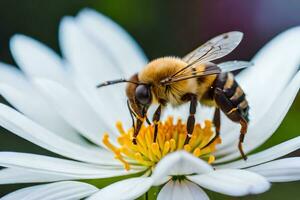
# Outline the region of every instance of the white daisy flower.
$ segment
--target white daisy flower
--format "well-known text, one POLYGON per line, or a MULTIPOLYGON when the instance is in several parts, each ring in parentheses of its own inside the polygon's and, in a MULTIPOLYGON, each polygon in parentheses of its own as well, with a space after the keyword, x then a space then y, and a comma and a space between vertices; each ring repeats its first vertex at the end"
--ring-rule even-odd
MULTIPOLYGON (((16 35, 11 40, 11 49, 13 56, 21 71, 6 64, 0 63, 0 93, 15 109, 0 103, 0 125, 15 134, 62 157, 58 158, 28 153, 8 152, 0 152, 0 166, 6 167, 0 171, 0 184, 27 183, 47 183, 18 190, 7 195, 1 199, 80 199, 88 197, 90 199, 135 199, 147 192, 153 186, 162 186, 156 199, 209 199, 203 188, 227 195, 236 196, 262 193, 269 189, 270 183, 300 180, 300 157, 277 159, 300 148, 300 136, 260 152, 248 155, 248 160, 238 159, 240 155, 237 148, 237 141, 239 134, 239 126, 222 117, 221 138, 201 151, 201 145, 205 145, 213 134, 211 121, 195 126, 195 130, 189 144, 184 145, 185 134, 176 134, 186 127, 180 120, 173 124, 172 118, 165 117, 159 128, 158 143, 152 143, 151 127, 144 126, 137 139, 139 144, 133 145, 130 141, 131 130, 123 84, 97 90, 95 87, 99 82, 114 78, 127 77, 138 71, 147 63, 147 59, 135 41, 121 28, 107 17, 90 10, 83 10, 75 17, 67 17, 62 20, 59 35, 63 58, 44 45, 26 36, 16 35), (98 188, 89 183, 101 183, 102 179, 109 177, 121 177, 122 180, 102 188, 98 188), (113 126, 118 120, 124 123, 117 123, 118 132, 113 126)), ((300 26, 288 30, 279 35, 259 51, 252 61, 255 65, 239 74, 237 79, 247 95, 251 108, 250 112, 251 120, 244 144, 245 153, 250 153, 266 141, 277 129, 295 98, 300 86, 300 26)), ((196 116, 201 116, 198 121, 208 120, 212 118, 212 110, 202 108, 196 116)), ((164 115, 180 116, 183 120, 186 113, 183 108, 176 110, 169 108, 164 115)))

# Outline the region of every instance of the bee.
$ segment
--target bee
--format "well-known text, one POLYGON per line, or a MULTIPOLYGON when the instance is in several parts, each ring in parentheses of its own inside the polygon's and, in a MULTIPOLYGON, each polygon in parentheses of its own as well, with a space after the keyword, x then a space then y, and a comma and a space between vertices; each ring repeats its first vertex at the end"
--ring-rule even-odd
POLYGON ((241 61, 228 61, 223 63, 217 64, 210 62, 225 56, 234 50, 239 44, 243 37, 243 33, 237 31, 233 31, 216 36, 182 58, 174 57, 164 57, 156 59, 150 62, 139 72, 135 74, 129 79, 120 79, 111 81, 107 81, 98 85, 98 88, 109 85, 118 83, 127 82, 126 93, 128 99, 127 103, 133 123, 134 130, 133 141, 136 145, 136 138, 143 123, 146 121, 151 124, 147 116, 147 112, 150 106, 155 103, 159 105, 153 115, 154 131, 154 140, 156 141, 159 120, 162 112, 168 103, 174 107, 187 103, 190 103, 189 115, 187 121, 187 143, 193 131, 195 123, 195 115, 198 102, 203 105, 215 108, 213 122, 216 130, 216 134, 204 148, 211 144, 220 134, 221 121, 220 118, 220 112, 222 112, 231 120, 241 125, 238 148, 242 157, 246 160, 247 157, 243 151, 242 144, 247 130, 249 119, 249 106, 244 92, 235 79, 232 71, 251 66, 251 62, 241 61))

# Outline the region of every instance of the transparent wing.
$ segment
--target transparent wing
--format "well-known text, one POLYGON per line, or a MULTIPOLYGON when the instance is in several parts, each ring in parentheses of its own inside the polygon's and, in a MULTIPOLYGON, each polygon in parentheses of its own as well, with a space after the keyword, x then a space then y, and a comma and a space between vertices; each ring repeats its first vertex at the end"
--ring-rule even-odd
POLYGON ((200 65, 202 63, 206 63, 219 58, 223 57, 233 51, 238 45, 241 41, 243 36, 243 33, 235 31, 231 32, 225 33, 213 38, 190 53, 183 58, 181 59, 187 63, 187 66, 181 69, 175 73, 171 76, 172 78, 177 76, 183 73, 196 65, 200 65))
POLYGON ((207 66, 203 65, 200 67, 193 67, 189 69, 191 70, 186 71, 183 73, 176 75, 177 76, 167 78, 161 81, 161 84, 165 85, 172 84, 172 83, 180 81, 189 79, 194 78, 211 75, 216 74, 222 73, 221 68, 214 64, 207 66))
POLYGON ((173 77, 168 78, 160 82, 163 84, 166 85, 176 82, 193 78, 195 78, 216 74, 223 73, 240 69, 252 66, 254 64, 253 63, 245 61, 226 61, 228 62, 224 62, 217 65, 212 63, 198 67, 195 65, 189 70, 179 74, 173 77))
POLYGON ((193 51, 181 59, 187 63, 187 64, 191 64, 197 62, 205 63, 225 56, 231 52, 238 46, 241 41, 243 37, 243 33, 236 31, 232 31, 234 32, 230 32, 222 34, 213 38, 193 51))
POLYGON ((253 65, 253 63, 245 61, 240 61, 234 60, 236 61, 229 61, 221 63, 217 65, 221 70, 222 72, 226 72, 233 71, 249 67, 253 65))

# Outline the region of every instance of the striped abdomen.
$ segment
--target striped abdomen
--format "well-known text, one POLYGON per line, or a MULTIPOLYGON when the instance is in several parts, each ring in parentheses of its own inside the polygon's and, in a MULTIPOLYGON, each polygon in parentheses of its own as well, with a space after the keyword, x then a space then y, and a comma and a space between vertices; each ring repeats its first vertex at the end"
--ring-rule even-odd
POLYGON ((217 76, 213 85, 214 95, 214 99, 217 104, 222 111, 232 120, 237 122, 240 118, 241 115, 247 122, 248 120, 248 115, 249 107, 245 94, 242 89, 235 80, 234 75, 231 73, 222 73, 217 76))

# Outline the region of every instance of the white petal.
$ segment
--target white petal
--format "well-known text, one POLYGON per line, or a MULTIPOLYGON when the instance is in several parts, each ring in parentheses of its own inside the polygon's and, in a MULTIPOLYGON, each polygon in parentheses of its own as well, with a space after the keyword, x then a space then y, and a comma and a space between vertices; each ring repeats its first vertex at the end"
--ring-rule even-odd
POLYGON ((79 131, 83 135, 90 140, 96 144, 104 146, 102 142, 104 132, 112 132, 111 127, 106 124, 105 119, 101 119, 87 103, 81 96, 77 95, 71 91, 59 84, 52 81, 39 79, 40 80, 35 80, 35 83, 41 90, 52 102, 55 108, 68 123, 79 131))
POLYGON ((160 200, 183 200, 181 199, 188 200, 209 200, 209 198, 205 192, 198 186, 188 181, 184 180, 185 181, 170 181, 165 185, 164 186, 159 193, 157 199, 160 200))
POLYGON ((187 178, 195 183, 196 183, 203 187, 216 192, 232 196, 242 196, 250 194, 258 194, 267 191, 270 187, 270 183, 263 177, 255 173, 243 170, 223 169, 225 170, 218 170, 205 174, 200 175, 188 176, 187 178))
POLYGON ((60 28, 60 38, 62 50, 65 56, 72 67, 73 78, 79 90, 87 102, 101 117, 106 119, 110 124, 119 119, 120 113, 128 113, 126 105, 125 88, 124 90, 125 85, 119 85, 98 89, 95 86, 101 82, 114 79, 118 79, 123 77, 121 70, 116 67, 109 56, 107 56, 107 52, 98 48, 96 44, 88 39, 82 32, 74 20, 69 17, 62 20, 60 28))
POLYGON ((63 67, 61 60, 55 52, 46 46, 39 42, 33 39, 23 35, 16 35, 11 38, 10 45, 13 56, 16 61, 20 67, 29 77, 33 78, 45 78, 57 81, 66 86, 69 85, 68 77, 63 67))
POLYGON ((300 70, 292 79, 284 90, 271 106, 271 109, 255 124, 253 124, 253 132, 250 136, 254 139, 247 138, 249 139, 245 139, 245 146, 249 146, 248 147, 250 151, 254 149, 265 142, 275 131, 279 126, 287 113, 293 102, 299 90, 300 84, 300 70), (267 122, 264 121, 267 119, 267 122))
POLYGON ((0 104, 0 125, 5 128, 17 135, 31 142, 57 154, 77 160, 88 162, 103 164, 115 165, 120 166, 120 163, 112 159, 112 154, 107 151, 100 149, 96 149, 86 146, 81 146, 77 144, 71 142, 63 138, 40 126, 23 115, 11 108, 3 104, 0 104))
POLYGON ((98 192, 91 196, 88 200, 99 200, 97 199, 106 200, 127 200, 136 199, 149 190, 152 185, 152 181, 154 181, 150 178, 144 177, 140 177, 136 178, 131 178, 116 182, 102 189, 98 192))
POLYGON ((186 175, 196 173, 198 174, 207 173, 213 170, 213 168, 206 162, 194 156, 189 153, 183 151, 179 151, 174 153, 173 153, 166 156, 158 163, 153 173, 152 177, 154 180, 154 184, 161 184, 161 180, 164 180, 166 176, 177 175, 186 175))
POLYGON ((251 103, 252 113, 253 117, 257 118, 269 109, 273 101, 279 96, 286 85, 291 79, 299 68, 300 60, 300 27, 294 27, 280 34, 272 40, 258 52, 252 61, 255 65, 247 69, 239 75, 240 82, 247 92, 247 97, 251 103), (265 92, 265 88, 273 88, 269 92, 265 92))
POLYGON ((57 200, 61 199, 65 200, 80 199, 87 197, 98 191, 99 190, 95 187, 89 184, 80 182, 70 181, 64 181, 66 182, 62 182, 52 183, 47 185, 40 188, 34 192, 30 194, 29 199, 30 200, 41 200, 39 199, 48 200, 57 200))
POLYGON ((157 200, 161 200, 172 199, 173 197, 173 192, 175 183, 174 181, 170 181, 166 183, 161 190, 158 195, 157 200))
MULTIPOLYGON (((244 147, 244 152, 249 152, 253 150, 262 144, 274 133, 281 123, 289 109, 296 96, 300 86, 300 71, 296 75, 279 97, 276 100, 272 105, 270 110, 263 116, 263 118, 256 122, 250 122, 250 124, 247 135, 245 136, 244 147)), ((232 145, 229 151, 232 149, 233 153, 217 160, 216 163, 225 162, 236 158, 240 156, 239 152, 237 150, 237 145, 232 145)), ((225 150, 220 150, 223 151, 225 150)))
POLYGON ((70 177, 66 176, 50 174, 34 172, 23 169, 10 168, 6 168, 1 170, 0 171, 0 184, 7 184, 26 183, 30 183, 49 182, 60 181, 64 180, 68 180, 75 179, 70 177))
POLYGON ((214 167, 221 168, 244 168, 253 166, 266 162, 270 161, 288 154, 300 148, 300 136, 297 137, 277 145, 255 154, 248 156, 248 158, 246 161, 242 160, 239 160, 231 162, 226 164, 222 164, 214 167))
POLYGON ((274 182, 282 182, 295 181, 299 181, 300 179, 300 158, 298 157, 292 157, 294 158, 289 158, 281 159, 273 161, 263 164, 246 169, 249 170, 259 174, 267 178, 269 181, 274 182))
POLYGON ((1 72, 0 81, 1 83, 5 83, 10 85, 14 85, 16 88, 21 89, 27 89, 29 84, 23 73, 15 67, 4 63, 0 63, 0 74, 1 72))
MULTIPOLYGON (((115 128, 114 125, 117 121, 121 121, 125 129, 131 128, 131 122, 129 112, 127 108, 127 101, 125 93, 125 85, 114 85, 110 87, 106 87, 99 89, 90 86, 83 80, 78 75, 74 75, 74 79, 73 81, 79 91, 81 96, 83 96, 86 102, 93 108, 94 112, 98 114, 98 116, 102 118, 109 126, 115 128), (118 96, 118 102, 114 102, 114 98, 112 95, 118 96), (119 93, 121 87, 123 91, 119 93)), ((114 132, 118 135, 120 133, 114 132)))
POLYGON ((85 179, 102 178, 113 177, 135 173, 138 171, 132 170, 128 172, 123 169, 115 169, 111 167, 98 166, 98 165, 82 163, 80 162, 63 159, 46 156, 39 155, 26 153, 4 152, 0 152, 0 166, 6 167, 19 168, 30 170, 37 172, 59 175, 72 177, 78 179, 85 179))
POLYGON ((37 190, 45 185, 36 185, 38 186, 33 186, 20 189, 6 195, 1 198, 3 200, 19 200, 26 199, 26 197, 28 197, 32 192, 39 191, 37 190))
POLYGON ((81 27, 89 37, 92 41, 96 43, 98 48, 105 50, 111 58, 115 61, 115 65, 121 68, 126 76, 130 76, 138 71, 147 63, 147 59, 139 46, 125 30, 113 21, 107 17, 101 14, 89 9, 85 9, 81 11, 76 19, 81 27))
POLYGON ((2 96, 16 108, 30 118, 46 128, 54 132, 59 134, 60 136, 77 143, 83 144, 87 142, 70 126, 54 111, 51 107, 39 94, 32 90, 20 90, 11 85, 1 84, 0 87, 0 92, 2 96))
POLYGON ((107 52, 102 49, 98 48, 95 42, 89 40, 83 33, 80 29, 72 17, 65 17, 61 22, 59 35, 60 39, 60 43, 63 53, 70 65, 72 67, 82 76, 86 78, 86 82, 87 81, 95 86, 100 82, 109 79, 113 79, 120 78, 121 74, 121 70, 116 67, 113 62, 109 56, 107 56, 107 52))
POLYGON ((22 200, 41 200, 39 199, 48 200, 64 200, 81 199, 91 195, 92 194, 98 191, 99 190, 95 187, 86 183, 71 181, 63 181, 65 182, 60 182, 47 184, 36 186, 21 189, 9 194, 2 198, 4 200, 13 200, 17 199, 22 200))
POLYGON ((0 82, 0 94, 12 105, 20 111, 35 121, 39 123, 43 126, 57 133, 64 133, 61 136, 75 142, 79 143, 83 143, 84 141, 76 132, 76 131, 69 126, 51 107, 47 102, 35 89, 24 76, 20 71, 15 68, 15 67, 0 63, 0 75, 1 73, 0 82))
MULTIPOLYGON (((172 116, 175 120, 179 119, 183 119, 181 120, 186 121, 188 117, 189 113, 189 104, 185 104, 174 108, 173 106, 169 105, 166 107, 162 114, 162 120, 166 120, 169 116, 172 116)), ((194 116, 197 118, 199 117, 198 113, 194 116)), ((201 121, 197 119, 196 122, 201 121)))
MULTIPOLYGON (((245 92, 250 106, 250 120, 253 124, 256 121, 260 121, 264 119, 264 115, 268 110, 273 109, 272 103, 276 101, 277 97, 282 96, 282 92, 297 70, 298 70, 300 62, 300 26, 292 28, 280 34, 273 39, 259 51, 252 61, 255 65, 243 71, 237 76, 237 80, 245 92), (264 88, 273 88, 267 92, 266 92, 264 88)), ((228 123, 228 119, 224 119, 224 123, 222 120, 222 143, 219 147, 232 146, 232 142, 238 137, 239 131, 239 126, 233 123, 228 123)))
POLYGON ((197 185, 189 181, 185 181, 186 184, 190 192, 193 197, 194 200, 209 200, 209 198, 203 189, 201 188, 197 185))

